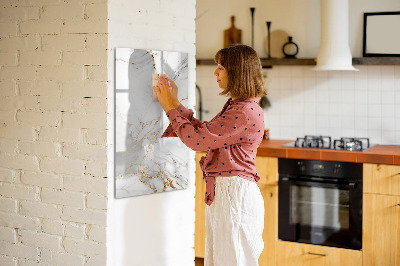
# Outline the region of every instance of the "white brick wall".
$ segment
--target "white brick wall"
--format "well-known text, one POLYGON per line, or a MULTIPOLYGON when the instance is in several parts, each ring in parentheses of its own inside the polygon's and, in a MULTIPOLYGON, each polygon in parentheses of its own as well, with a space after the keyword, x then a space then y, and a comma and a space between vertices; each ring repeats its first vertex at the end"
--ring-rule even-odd
MULTIPOLYGON (((112 102, 107 91, 112 83, 113 59, 109 62, 115 44, 143 48, 180 51, 189 53, 190 82, 191 86, 189 107, 194 105, 195 37, 194 30, 195 1, 139 1, 129 2, 129 8, 124 8, 121 2, 112 2, 123 20, 108 21, 109 0, 82 0, 76 1, 54 0, 19 0, 17 4, 12 0, 1 0, 0 5, 0 55, 2 63, 0 69, 0 265, 106 265, 106 254, 114 254, 105 249, 107 245, 117 244, 106 239, 107 215, 112 216, 121 210, 121 205, 110 214, 108 209, 113 198, 113 189, 106 184, 114 181, 108 177, 112 172, 107 166, 107 158, 113 151, 107 129, 107 115, 111 115, 108 106, 112 102), (108 44, 110 31, 117 42, 108 44), (120 25, 129 31, 119 31, 120 25)), ((186 243, 193 242, 194 206, 194 186, 186 191, 162 195, 155 203, 163 208, 173 208, 179 205, 179 210, 185 209, 189 215, 168 213, 162 218, 174 224, 172 219, 185 220, 185 236, 181 242, 186 243), (172 206, 163 206, 166 201, 172 206)), ((157 249, 170 248, 167 263, 173 265, 190 265, 193 261, 193 249, 189 246, 174 248, 170 245, 164 244, 157 249)), ((172 235, 182 233, 182 226, 170 226, 165 230, 172 235)), ((147 258, 133 254, 139 264, 147 258)), ((159 265, 160 259, 156 259, 150 264, 159 265)), ((155 202, 148 200, 147 205, 154 206, 155 202)), ((107 260, 112 264, 116 260, 107 260)), ((115 248, 125 243, 118 243, 115 248)), ((194 171, 194 161, 191 166, 194 171)))
POLYGON ((107 74, 107 0, 82 0, 78 1, 44 0, 1 0, 0 5, 0 210, 0 265, 106 265, 106 250, 105 245, 107 202, 106 156, 107 74))

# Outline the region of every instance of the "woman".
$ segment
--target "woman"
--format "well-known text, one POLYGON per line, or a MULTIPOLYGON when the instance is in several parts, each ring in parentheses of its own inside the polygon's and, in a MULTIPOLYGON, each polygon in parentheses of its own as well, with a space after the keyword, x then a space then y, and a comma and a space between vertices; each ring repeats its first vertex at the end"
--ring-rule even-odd
POLYGON ((263 83, 262 69, 259 58, 253 49, 244 45, 235 45, 218 51, 215 56, 215 61, 218 65, 214 73, 222 91, 219 95, 225 95, 230 97, 221 111, 210 122, 202 122, 193 117, 193 111, 187 109, 180 104, 177 98, 177 89, 175 84, 165 76, 161 76, 157 86, 153 88, 157 94, 160 104, 166 113, 171 123, 164 133, 162 137, 173 137, 178 136, 186 146, 196 151, 208 151, 206 156, 201 158, 200 165, 206 185, 205 203, 207 204, 205 216, 206 222, 206 241, 205 264, 219 266, 223 265, 234 266, 258 265, 258 259, 263 249, 262 233, 264 225, 264 205, 262 196, 256 182, 260 179, 254 161, 258 147, 262 140, 265 126, 263 111, 258 104, 260 98, 266 94, 263 83))

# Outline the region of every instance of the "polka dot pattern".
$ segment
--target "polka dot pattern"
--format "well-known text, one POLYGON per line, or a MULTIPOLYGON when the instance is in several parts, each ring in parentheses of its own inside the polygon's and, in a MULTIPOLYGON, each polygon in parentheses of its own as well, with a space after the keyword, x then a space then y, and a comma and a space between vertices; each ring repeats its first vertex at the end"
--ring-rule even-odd
POLYGON ((254 161, 257 149, 263 138, 264 127, 264 120, 263 111, 258 104, 260 97, 245 99, 228 99, 221 111, 212 119, 208 122, 203 122, 193 117, 193 111, 181 105, 177 109, 173 109, 168 112, 167 116, 171 123, 165 131, 162 137, 179 137, 186 146, 196 151, 208 151, 207 155, 200 160, 200 166, 203 172, 203 178, 206 183, 206 189, 205 202, 209 205, 213 202, 214 196, 214 182, 216 176, 239 176, 248 180, 256 182, 260 179, 254 161))

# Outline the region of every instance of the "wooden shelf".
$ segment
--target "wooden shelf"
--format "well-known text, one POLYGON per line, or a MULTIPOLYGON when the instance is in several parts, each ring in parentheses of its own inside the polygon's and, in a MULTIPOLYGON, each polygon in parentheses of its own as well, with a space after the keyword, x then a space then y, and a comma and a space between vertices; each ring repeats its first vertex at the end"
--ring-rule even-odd
POLYGON ((283 65, 316 65, 316 60, 313 58, 270 58, 272 59, 265 58, 261 58, 260 57, 262 66, 266 66, 283 65))
MULTIPOLYGON (((260 58, 263 67, 270 67, 278 65, 316 65, 316 59, 312 58, 274 58, 270 59, 264 58, 260 58)), ((400 57, 363 57, 359 58, 353 58, 352 62, 354 66, 355 65, 400 65, 400 57)), ((196 59, 196 65, 216 65, 213 59, 196 59)))
MULTIPOLYGON (((273 58, 269 59, 265 58, 260 58, 263 68, 269 68, 273 66, 280 65, 316 65, 315 59, 311 58, 273 58)), ((196 61, 196 65, 203 65, 201 66, 208 65, 216 65, 213 59, 197 59, 196 61)))
POLYGON ((362 57, 360 58, 353 58, 353 60, 352 61, 353 65, 400 65, 400 57, 362 57))

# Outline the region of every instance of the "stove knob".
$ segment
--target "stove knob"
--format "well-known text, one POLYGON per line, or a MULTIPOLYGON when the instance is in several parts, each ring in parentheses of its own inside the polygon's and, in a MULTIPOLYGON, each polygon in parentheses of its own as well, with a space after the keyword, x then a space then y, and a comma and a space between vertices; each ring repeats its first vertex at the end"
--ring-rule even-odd
POLYGON ((334 169, 333 173, 334 171, 334 174, 338 174, 340 170, 341 165, 340 164, 336 164, 338 165, 335 165, 334 169))
POLYGON ((302 171, 306 170, 305 169, 305 167, 303 163, 304 162, 298 161, 299 170, 302 171))

